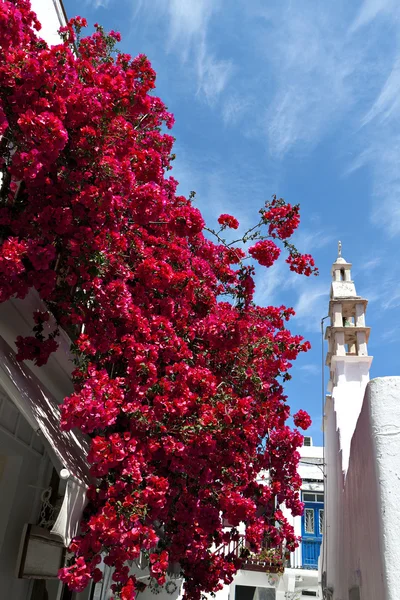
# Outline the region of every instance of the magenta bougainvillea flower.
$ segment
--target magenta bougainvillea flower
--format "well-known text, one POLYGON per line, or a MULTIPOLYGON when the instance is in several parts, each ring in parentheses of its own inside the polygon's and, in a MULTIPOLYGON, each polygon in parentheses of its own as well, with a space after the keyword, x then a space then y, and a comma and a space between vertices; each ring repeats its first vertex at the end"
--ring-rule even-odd
MULTIPOLYGON (((92 439, 88 458, 95 482, 88 492, 89 503, 78 536, 71 542, 72 562, 60 571, 60 578, 78 592, 101 577, 100 559, 113 568, 114 597, 131 600, 144 585, 129 573, 129 562, 148 552, 152 577, 162 585, 169 563, 178 563, 185 580, 185 597, 198 600, 202 592, 212 592, 231 581, 242 559, 211 552, 213 547, 237 538, 237 530, 224 531, 224 519, 235 525, 245 522, 251 551, 257 551, 266 539, 270 547, 296 548, 295 533, 277 506, 284 501, 294 514, 300 514, 298 463, 302 435, 285 424, 290 414, 283 387, 293 360, 310 345, 285 327, 294 310, 283 306, 262 308, 254 304, 254 267, 247 264, 246 241, 255 240, 249 255, 267 267, 279 257, 280 246, 287 250, 290 269, 309 275, 316 270, 311 256, 299 254, 287 241, 299 225, 299 208, 274 197, 262 208, 260 222, 237 244, 228 243, 221 237, 226 227, 238 228, 236 218, 222 214, 212 242, 200 212, 188 198, 176 194, 177 182, 167 174, 171 168, 173 139, 165 130, 173 126, 173 117, 154 94, 155 74, 146 57, 113 52, 120 35, 97 26, 92 36, 76 36, 87 23, 81 18, 72 19, 61 31, 64 41, 50 48, 36 33, 40 28, 27 0, 0 1, 0 117, 2 186, 0 208, 0 302, 15 296, 22 298, 34 287, 49 311, 36 313, 32 336, 18 338, 18 359, 43 364, 57 347, 58 327, 69 333, 76 364, 73 393, 63 402, 61 426, 65 429, 79 428, 92 439), (270 473, 263 485, 256 479, 262 469, 270 473)), ((310 422, 301 410, 294 420, 303 429, 310 422)))

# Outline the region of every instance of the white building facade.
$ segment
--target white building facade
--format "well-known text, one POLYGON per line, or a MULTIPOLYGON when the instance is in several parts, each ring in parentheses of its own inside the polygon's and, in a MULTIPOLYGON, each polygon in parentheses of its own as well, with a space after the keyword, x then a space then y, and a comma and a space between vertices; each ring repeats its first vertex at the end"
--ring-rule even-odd
POLYGON ((87 445, 85 438, 60 431, 58 405, 71 390, 70 371, 73 363, 69 360, 69 342, 67 338, 45 367, 33 368, 17 362, 14 343, 17 335, 28 335, 34 306, 43 310, 36 295, 32 293, 24 300, 11 300, 0 305, 0 558, 0 597, 16 600, 71 600, 85 595, 71 595, 57 579, 58 569, 63 566, 66 548, 70 540, 77 532, 81 515, 86 502, 86 487, 90 480, 89 470, 85 460, 87 445))
POLYGON ((367 347, 369 332, 365 318, 367 300, 357 295, 354 283, 351 278, 351 265, 343 259, 339 243, 339 255, 332 268, 332 282, 329 308, 330 324, 327 328, 328 351, 326 364, 331 372, 324 414, 326 478, 325 483, 325 515, 323 544, 320 561, 320 579, 323 598, 330 600, 393 600, 399 598, 400 522, 398 515, 398 504, 400 497, 400 377, 386 377, 369 381, 369 370, 372 360, 367 347))
MULTIPOLYGON (((225 586, 216 596, 217 600, 300 600, 310 597, 319 598, 318 573, 318 564, 323 534, 324 506, 323 449, 312 445, 312 438, 305 436, 304 445, 299 449, 300 457, 299 473, 302 479, 301 497, 305 507, 303 516, 293 517, 290 512, 283 507, 285 515, 293 526, 296 534, 300 539, 300 543, 295 552, 285 557, 284 562, 285 567, 283 573, 276 572, 273 564, 268 564, 265 560, 261 560, 255 556, 250 557, 238 572, 230 586, 225 586)), ((231 547, 226 547, 226 553, 231 552, 231 547)))
POLYGON ((305 436, 305 444, 299 450, 301 458, 299 468, 299 473, 302 479, 301 498, 304 504, 304 512, 302 517, 287 517, 292 520, 296 534, 301 540, 299 546, 293 554, 291 554, 288 566, 285 570, 286 586, 286 598, 297 600, 308 597, 319 597, 318 582, 318 564, 322 542, 325 505, 324 484, 324 464, 323 447, 312 445, 312 438, 305 436))

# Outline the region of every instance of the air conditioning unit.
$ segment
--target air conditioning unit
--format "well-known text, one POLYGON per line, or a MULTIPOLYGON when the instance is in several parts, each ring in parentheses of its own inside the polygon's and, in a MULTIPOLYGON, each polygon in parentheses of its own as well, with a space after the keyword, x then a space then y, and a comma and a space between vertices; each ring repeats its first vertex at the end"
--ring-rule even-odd
POLYGON ((59 569, 64 566, 66 550, 62 541, 56 536, 50 534, 48 530, 44 528, 30 524, 26 524, 23 529, 17 565, 17 577, 27 579, 56 579, 59 569))

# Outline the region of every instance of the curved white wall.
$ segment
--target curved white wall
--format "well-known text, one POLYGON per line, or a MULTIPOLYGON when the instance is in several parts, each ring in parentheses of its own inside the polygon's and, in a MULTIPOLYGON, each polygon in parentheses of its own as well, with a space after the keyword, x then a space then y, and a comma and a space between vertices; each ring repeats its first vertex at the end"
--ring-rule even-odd
MULTIPOLYGON (((399 596, 400 534, 399 504, 400 494, 400 377, 387 377, 372 380, 367 386, 361 410, 351 442, 347 475, 344 479, 336 416, 333 401, 329 398, 326 405, 327 473, 326 527, 322 571, 327 571, 327 587, 333 589, 333 600, 347 599, 352 588, 359 588, 361 600, 397 600, 399 596)), ((343 423, 345 413, 340 416, 343 423)))

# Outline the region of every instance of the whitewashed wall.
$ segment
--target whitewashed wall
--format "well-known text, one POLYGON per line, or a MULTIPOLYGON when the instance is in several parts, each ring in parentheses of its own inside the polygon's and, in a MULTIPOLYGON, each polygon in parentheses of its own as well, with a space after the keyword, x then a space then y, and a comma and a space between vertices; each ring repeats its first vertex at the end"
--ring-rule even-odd
POLYGON ((361 409, 363 401, 366 386, 369 380, 369 369, 373 358, 369 356, 347 356, 343 358, 336 356, 332 358, 335 360, 335 372, 336 384, 332 392, 337 423, 337 429, 339 433, 339 445, 341 452, 342 466, 342 470, 346 473, 348 467, 351 441, 361 409))
POLYGON ((400 524, 398 504, 400 497, 400 376, 374 379, 368 385, 351 444, 347 477, 343 475, 336 419, 332 401, 327 403, 326 436, 330 443, 327 449, 327 460, 328 478, 327 488, 325 549, 321 568, 327 572, 327 587, 333 589, 332 600, 348 599, 351 591, 358 588, 362 600, 394 600, 399 598, 400 524))
POLYGON ((17 579, 16 574, 19 547, 22 531, 25 523, 32 522, 36 523, 39 515, 40 503, 40 493, 48 483, 51 467, 49 459, 39 443, 33 448, 30 442, 33 432, 29 424, 19 416, 18 411, 11 401, 0 390, 0 459, 2 467, 0 473, 0 598, 16 600, 26 600, 30 598, 31 584, 29 580, 17 579))
POLYGON ((39 34, 48 44, 53 45, 60 43, 60 39, 57 32, 60 27, 66 24, 65 14, 63 10, 63 6, 61 0, 31 0, 32 9, 36 14, 42 26, 39 34))

